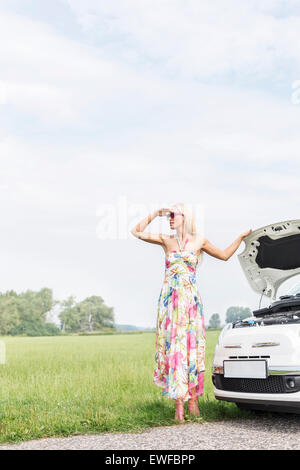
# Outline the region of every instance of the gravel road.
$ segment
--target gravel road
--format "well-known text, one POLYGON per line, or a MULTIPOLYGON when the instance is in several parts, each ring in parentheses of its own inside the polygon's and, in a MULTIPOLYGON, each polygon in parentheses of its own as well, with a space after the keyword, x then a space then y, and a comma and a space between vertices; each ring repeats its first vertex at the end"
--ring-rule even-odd
POLYGON ((112 433, 93 435, 86 435, 63 438, 48 438, 35 441, 30 441, 15 445, 0 446, 0 450, 16 449, 23 450, 103 450, 194 450, 198 449, 203 450, 251 450, 255 449, 278 450, 300 450, 300 415, 275 415, 256 416, 250 419, 239 419, 232 421, 222 421, 210 423, 192 423, 152 428, 145 432, 132 434, 112 433))

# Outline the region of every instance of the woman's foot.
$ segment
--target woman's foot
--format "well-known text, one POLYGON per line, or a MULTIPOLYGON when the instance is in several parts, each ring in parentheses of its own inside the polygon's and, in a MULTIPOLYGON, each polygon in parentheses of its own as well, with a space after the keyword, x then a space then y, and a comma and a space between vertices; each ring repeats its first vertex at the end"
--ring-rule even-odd
POLYGON ((198 406, 198 399, 196 398, 192 398, 188 400, 188 406, 189 414, 192 416, 200 416, 200 412, 198 406))
POLYGON ((184 401, 181 399, 177 399, 179 400, 175 400, 176 411, 175 412, 175 420, 180 422, 184 422, 184 401))

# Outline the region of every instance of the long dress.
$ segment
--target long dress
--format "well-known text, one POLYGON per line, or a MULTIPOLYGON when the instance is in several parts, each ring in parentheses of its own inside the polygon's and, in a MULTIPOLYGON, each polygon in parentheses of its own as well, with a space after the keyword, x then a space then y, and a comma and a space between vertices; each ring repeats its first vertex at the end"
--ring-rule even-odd
POLYGON ((205 365, 205 333, 203 307, 203 303, 196 284, 196 274, 199 258, 195 252, 182 249, 178 240, 180 251, 171 251, 166 255, 165 268, 165 277, 158 301, 156 332, 155 355, 156 367, 153 382, 162 388, 162 395, 172 399, 182 398, 186 402, 191 396, 192 387, 196 387, 195 397, 198 397, 203 394, 203 389, 205 365))

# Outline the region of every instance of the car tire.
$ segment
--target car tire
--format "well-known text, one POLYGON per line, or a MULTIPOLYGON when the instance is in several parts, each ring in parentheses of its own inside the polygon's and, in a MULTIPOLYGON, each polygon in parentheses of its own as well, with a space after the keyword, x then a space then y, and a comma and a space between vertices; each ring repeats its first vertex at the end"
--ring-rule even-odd
POLYGON ((253 413, 257 414, 261 414, 266 412, 266 410, 262 409, 257 409, 253 408, 253 405, 245 403, 236 402, 235 404, 236 404, 239 409, 247 411, 251 411, 253 413))
POLYGON ((237 402, 235 403, 238 408, 242 410, 250 410, 251 408, 250 409, 249 405, 242 403, 237 402))

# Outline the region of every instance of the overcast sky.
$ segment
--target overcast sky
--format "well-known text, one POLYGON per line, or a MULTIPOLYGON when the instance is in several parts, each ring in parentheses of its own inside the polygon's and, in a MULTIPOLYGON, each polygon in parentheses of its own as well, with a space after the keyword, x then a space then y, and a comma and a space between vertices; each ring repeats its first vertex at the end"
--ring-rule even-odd
MULTIPOLYGON (((133 238, 129 233, 139 214, 143 219, 152 208, 183 201, 200 207, 198 214, 206 237, 218 247, 225 248, 244 231, 284 220, 299 218, 300 108, 298 93, 300 86, 300 3, 296 0, 151 0, 9 0, 0 0, 0 154, 1 254, 0 291, 52 288, 58 300, 74 294, 78 301, 89 295, 100 295, 115 311, 116 322, 155 326, 157 302, 164 275, 164 256, 162 248, 133 238), (118 230, 101 239, 99 228, 106 207, 112 207, 118 230)), ((243 249, 244 243, 227 263, 205 255, 199 269, 199 285, 207 324, 212 313, 219 313, 223 319, 228 306, 239 305, 257 308, 260 297, 252 291, 240 267, 237 256, 243 249)), ((163 231, 170 232, 166 222, 163 231)))

